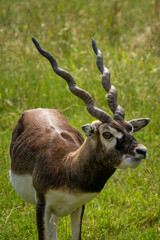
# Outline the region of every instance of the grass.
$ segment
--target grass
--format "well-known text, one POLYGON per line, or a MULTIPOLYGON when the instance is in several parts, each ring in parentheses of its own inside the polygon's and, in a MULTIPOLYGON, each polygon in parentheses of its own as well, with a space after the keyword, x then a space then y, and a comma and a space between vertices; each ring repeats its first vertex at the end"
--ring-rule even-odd
MULTIPOLYGON (((57 1, 31 0, 25 1, 11 0, 0 0, 0 121, 0 236, 1 240, 37 239, 37 233, 34 207, 20 199, 10 184, 8 173, 10 166, 9 148, 12 130, 21 114, 26 109, 39 107, 60 109, 68 119, 71 125, 81 131, 81 126, 94 120, 87 112, 82 101, 71 95, 64 81, 53 74, 49 63, 41 57, 33 45, 30 37, 34 36, 44 48, 54 54, 60 66, 70 72, 75 78, 78 85, 91 93, 98 106, 110 113, 105 100, 105 94, 100 83, 101 77, 94 62, 96 58, 91 47, 91 37, 94 37, 104 56, 104 61, 112 73, 111 80, 118 90, 119 103, 125 108, 127 120, 142 117, 148 117, 152 120, 145 129, 136 134, 136 138, 148 148, 148 157, 138 169, 119 170, 113 175, 97 198, 87 204, 83 220, 82 239, 92 239, 105 240, 109 239, 120 240, 158 240, 160 236, 160 181, 159 177, 160 167, 160 136, 159 132, 160 126, 159 116, 160 108, 160 67, 159 63, 160 49, 160 5, 158 0, 134 1, 120 0, 101 1, 91 0, 67 1, 63 0, 57 1)), ((70 217, 60 219, 59 230, 59 239, 64 240, 71 238, 70 217)))

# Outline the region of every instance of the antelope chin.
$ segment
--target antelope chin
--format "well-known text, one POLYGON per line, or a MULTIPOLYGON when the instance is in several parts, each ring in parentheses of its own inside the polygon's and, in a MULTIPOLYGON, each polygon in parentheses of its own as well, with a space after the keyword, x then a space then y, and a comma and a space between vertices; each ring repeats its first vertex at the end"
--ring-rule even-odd
POLYGON ((117 168, 120 169, 131 168, 135 168, 139 166, 142 161, 141 158, 135 157, 129 157, 123 156, 122 158, 122 162, 120 164, 117 168))

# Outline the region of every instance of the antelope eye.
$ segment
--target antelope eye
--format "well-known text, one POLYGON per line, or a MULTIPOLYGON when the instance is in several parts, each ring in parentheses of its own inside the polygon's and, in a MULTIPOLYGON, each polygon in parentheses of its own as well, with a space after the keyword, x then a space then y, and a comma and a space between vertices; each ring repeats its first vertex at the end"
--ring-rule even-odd
POLYGON ((108 132, 104 132, 103 135, 103 136, 105 139, 109 139, 114 136, 112 134, 108 132))

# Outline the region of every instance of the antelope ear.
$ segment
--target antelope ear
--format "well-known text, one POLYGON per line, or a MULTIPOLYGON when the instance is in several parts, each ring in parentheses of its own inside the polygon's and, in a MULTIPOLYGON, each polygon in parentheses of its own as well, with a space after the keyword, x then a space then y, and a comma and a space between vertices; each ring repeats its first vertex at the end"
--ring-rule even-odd
POLYGON ((150 121, 150 119, 148 118, 143 118, 139 119, 134 119, 128 122, 131 124, 132 124, 133 128, 134 128, 133 131, 134 132, 138 132, 139 131, 147 125, 150 121))
POLYGON ((84 132, 86 136, 87 137, 91 137, 95 135, 97 131, 97 128, 92 124, 87 124, 85 125, 84 125, 81 127, 84 132))

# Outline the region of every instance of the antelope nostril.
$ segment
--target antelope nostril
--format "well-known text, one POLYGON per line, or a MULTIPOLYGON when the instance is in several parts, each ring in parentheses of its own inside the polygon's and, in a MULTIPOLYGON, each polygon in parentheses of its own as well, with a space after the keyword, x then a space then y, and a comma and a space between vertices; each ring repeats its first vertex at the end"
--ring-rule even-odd
POLYGON ((142 155, 146 158, 147 154, 147 152, 146 148, 137 148, 136 151, 137 154, 142 155))

